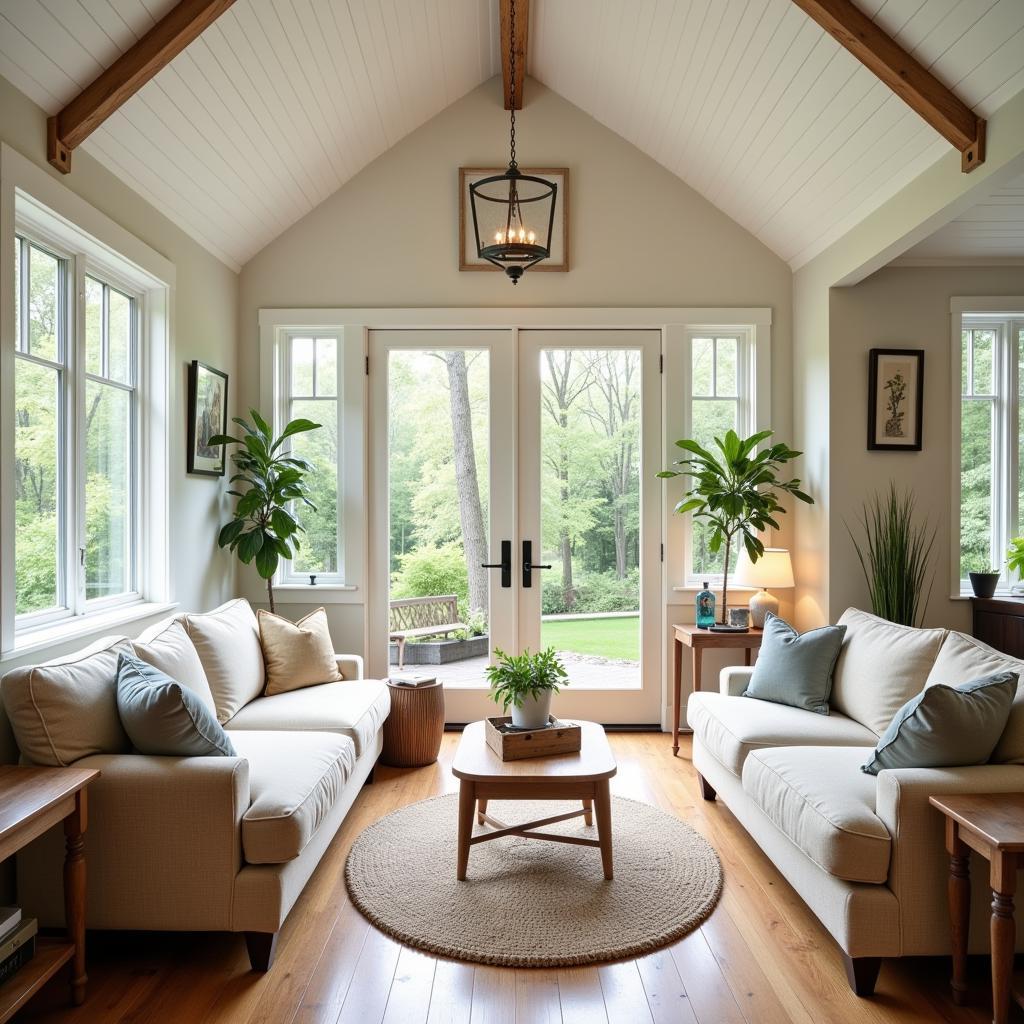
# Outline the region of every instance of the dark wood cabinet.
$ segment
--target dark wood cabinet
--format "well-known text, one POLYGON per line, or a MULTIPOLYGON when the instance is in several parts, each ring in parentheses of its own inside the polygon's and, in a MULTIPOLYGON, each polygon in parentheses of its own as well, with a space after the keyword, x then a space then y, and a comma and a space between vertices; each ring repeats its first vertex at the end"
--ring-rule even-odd
POLYGON ((973 633, 976 638, 993 647, 1016 658, 1024 658, 1024 597, 988 598, 972 598, 973 614, 973 633))

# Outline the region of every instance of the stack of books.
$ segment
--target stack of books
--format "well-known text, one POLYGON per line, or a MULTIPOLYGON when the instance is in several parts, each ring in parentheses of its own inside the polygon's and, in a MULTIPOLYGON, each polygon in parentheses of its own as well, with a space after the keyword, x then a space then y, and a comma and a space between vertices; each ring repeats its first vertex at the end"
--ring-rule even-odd
POLYGON ((389 675, 389 682, 394 685, 412 688, 418 688, 436 683, 436 675, 413 673, 399 673, 389 675))
POLYGON ((0 907, 0 984, 7 980, 34 956, 36 947, 37 920, 33 918, 23 920, 21 909, 12 907, 0 907))

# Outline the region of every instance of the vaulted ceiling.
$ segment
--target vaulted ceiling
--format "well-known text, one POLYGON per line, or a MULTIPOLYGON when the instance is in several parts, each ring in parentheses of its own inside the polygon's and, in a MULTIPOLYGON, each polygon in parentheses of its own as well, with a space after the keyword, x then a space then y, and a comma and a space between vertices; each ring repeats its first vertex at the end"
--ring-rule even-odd
MULTIPOLYGON (((810 259, 949 150, 949 145, 789 0, 532 0, 529 73, 656 159, 797 267, 810 259)), ((83 147, 210 250, 237 268, 398 140, 499 71, 497 0, 239 0, 88 139, 83 147)), ((175 0, 0 0, 0 72, 52 115, 171 8, 175 0)), ((1024 86, 1024 2, 1020 0, 857 0, 858 5, 979 114, 987 117, 1024 86)))

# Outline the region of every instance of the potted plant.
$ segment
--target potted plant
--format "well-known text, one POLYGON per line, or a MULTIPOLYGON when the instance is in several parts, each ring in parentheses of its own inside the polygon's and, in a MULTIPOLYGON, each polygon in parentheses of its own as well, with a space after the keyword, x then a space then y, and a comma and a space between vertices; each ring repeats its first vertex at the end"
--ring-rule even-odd
POLYGON ((690 438, 674 442, 689 455, 672 463, 683 468, 658 472, 660 478, 672 478, 682 475, 689 476, 695 483, 673 510, 679 514, 692 512, 694 517, 707 520, 714 527, 708 549, 715 554, 724 547, 721 619, 723 626, 727 621, 729 560, 733 544, 741 538, 751 563, 758 561, 766 548, 757 534, 769 527, 780 529, 775 516, 786 513, 779 501, 779 492, 787 493, 806 503, 813 504, 813 499, 799 489, 800 479, 780 480, 777 474, 781 466, 803 454, 780 442, 757 452, 757 446, 774 434, 771 430, 762 431, 742 440, 734 430, 728 430, 724 439, 714 438, 719 454, 713 454, 690 438))
POLYGON ((1017 572, 1019 581, 1011 587, 1011 592, 1015 594, 1024 593, 1024 536, 1011 539, 1007 555, 1008 572, 1017 572))
POLYGON ((510 707, 513 727, 525 729, 536 729, 545 727, 549 723, 551 695, 560 691, 560 685, 567 685, 568 673, 552 646, 533 655, 527 650, 519 655, 510 655, 496 648, 495 653, 496 663, 485 670, 491 688, 490 696, 506 713, 510 707))
POLYGON ((211 446, 234 444, 241 448, 231 456, 237 471, 228 482, 246 486, 244 490, 231 489, 227 492, 238 499, 233 517, 219 532, 218 545, 236 552, 244 564, 255 562, 260 577, 266 580, 270 611, 275 611, 272 581, 281 557, 291 559, 300 546, 297 534, 304 530, 293 514, 294 504, 299 501, 314 510, 305 477, 312 468, 311 464, 283 447, 285 441, 296 434, 318 429, 321 425, 302 418, 289 421, 278 438, 273 438, 270 426, 255 409, 250 409, 254 426, 238 416, 232 419, 246 434, 241 439, 226 435, 216 435, 208 441, 211 446))
MULTIPOLYGON (((922 524, 915 523, 915 504, 911 493, 900 495, 892 483, 885 499, 877 494, 863 506, 861 521, 865 539, 861 545, 847 523, 848 530, 868 585, 872 610, 878 616, 903 625, 918 626, 923 618, 928 602, 934 577, 930 564, 936 529, 929 531, 927 520, 922 524)), ((972 585, 976 574, 971 573, 972 585)))

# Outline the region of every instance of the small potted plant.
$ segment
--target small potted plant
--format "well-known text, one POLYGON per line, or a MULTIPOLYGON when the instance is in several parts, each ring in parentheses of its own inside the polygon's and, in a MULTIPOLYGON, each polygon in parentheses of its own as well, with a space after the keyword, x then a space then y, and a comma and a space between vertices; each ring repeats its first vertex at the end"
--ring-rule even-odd
POLYGON ((1024 594, 1024 536, 1011 539, 1007 555, 1007 564, 1009 573, 1016 572, 1018 576, 1018 582, 1012 586, 1011 591, 1015 594, 1024 594))
POLYGON ((995 593, 1001 573, 999 569, 992 569, 984 572, 969 571, 969 576, 974 596, 980 598, 992 598, 995 593))
POLYGON ((511 655, 495 648, 496 663, 485 670, 491 688, 489 696, 507 712, 511 706, 512 726, 522 729, 536 729, 548 726, 552 694, 559 692, 561 685, 567 685, 568 673, 552 646, 533 655, 527 650, 519 655, 511 655))

